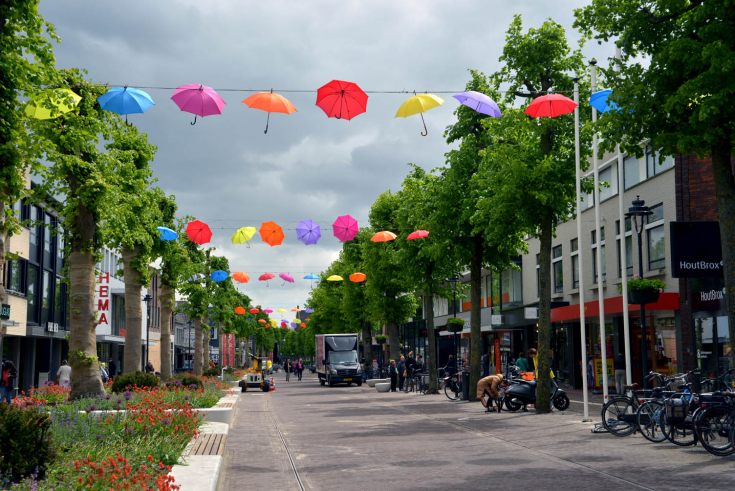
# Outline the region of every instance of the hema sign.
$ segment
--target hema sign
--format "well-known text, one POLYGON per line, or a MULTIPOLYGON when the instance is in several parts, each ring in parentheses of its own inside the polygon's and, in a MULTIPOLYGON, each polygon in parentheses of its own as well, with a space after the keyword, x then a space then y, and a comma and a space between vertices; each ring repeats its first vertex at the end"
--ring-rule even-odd
POLYGON ((693 277, 722 276, 723 268, 720 237, 719 223, 710 221, 703 222, 670 222, 672 277, 685 277, 689 278, 693 277))

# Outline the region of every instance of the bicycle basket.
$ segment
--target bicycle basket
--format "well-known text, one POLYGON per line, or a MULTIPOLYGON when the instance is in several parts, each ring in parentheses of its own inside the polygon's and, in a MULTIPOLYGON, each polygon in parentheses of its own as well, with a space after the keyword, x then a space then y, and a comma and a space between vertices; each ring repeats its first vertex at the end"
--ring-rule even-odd
POLYGON ((527 381, 531 381, 535 380, 535 376, 534 372, 521 372, 520 375, 521 379, 527 381))
POLYGON ((688 413, 689 405, 688 401, 686 401, 680 398, 675 399, 669 399, 665 401, 666 418, 672 421, 684 420, 688 413))

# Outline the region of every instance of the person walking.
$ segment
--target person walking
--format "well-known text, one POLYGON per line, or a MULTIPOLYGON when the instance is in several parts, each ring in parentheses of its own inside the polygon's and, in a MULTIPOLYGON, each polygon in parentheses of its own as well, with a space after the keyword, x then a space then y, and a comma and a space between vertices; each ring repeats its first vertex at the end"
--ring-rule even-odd
POLYGON ((395 360, 390 359, 388 368, 390 380, 390 392, 396 392, 398 381, 398 371, 395 360))
MULTIPOLYGON (((408 380, 412 379, 415 369, 416 365, 416 360, 415 360, 413 351, 408 352, 408 357, 405 362, 406 370, 405 376, 408 380)), ((409 388, 409 384, 405 384, 405 391, 408 392, 409 388)))
POLYGON ((296 374, 299 382, 300 380, 301 382, 303 373, 304 366, 302 358, 299 358, 296 363, 296 374))
POLYGON ((111 379, 114 378, 117 374, 117 365, 113 359, 111 358, 108 363, 108 374, 111 379))
POLYGON ((626 375, 626 371, 625 360, 623 354, 619 353, 615 358, 614 363, 614 375, 616 388, 616 392, 618 395, 622 395, 624 390, 626 375))
POLYGON ((286 382, 290 382, 290 374, 292 370, 292 364, 290 360, 291 359, 286 359, 285 363, 284 364, 284 369, 286 377, 286 382))
POLYGON ((494 411, 493 406, 494 401, 497 405, 497 412, 501 412, 501 404, 499 400, 499 394, 498 387, 504 378, 502 374, 493 374, 485 377, 479 380, 477 384, 476 397, 486 409, 487 413, 494 411), (487 401, 483 398, 487 392, 488 397, 487 401))
POLYGON ((72 370, 70 366, 68 365, 67 360, 63 360, 61 365, 57 371, 57 381, 59 386, 66 387, 70 387, 71 385, 70 378, 71 380, 71 374, 72 370))
POLYGON ((399 361, 396 366, 398 379, 398 390, 403 391, 406 377, 406 362, 405 357, 401 354, 399 361))
POLYGON ((15 379, 17 375, 17 371, 12 361, 4 359, 0 365, 0 403, 4 401, 11 405, 14 397, 14 389, 15 379))
POLYGON ((145 372, 148 373, 154 373, 155 371, 155 369, 151 361, 150 360, 146 362, 145 368, 145 372))

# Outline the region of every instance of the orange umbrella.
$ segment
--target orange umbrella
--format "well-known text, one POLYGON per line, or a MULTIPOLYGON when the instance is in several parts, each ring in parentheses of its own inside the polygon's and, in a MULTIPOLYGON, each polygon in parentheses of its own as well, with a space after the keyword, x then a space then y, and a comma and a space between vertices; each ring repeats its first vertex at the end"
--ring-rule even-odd
POLYGON ((350 275, 349 274, 349 279, 351 282, 360 283, 365 281, 366 280, 366 276, 365 274, 360 272, 357 272, 350 275))
POLYGON ((305 328, 307 327, 306 323, 302 322, 301 321, 300 326, 301 328, 305 328))
POLYGON ((265 319, 259 319, 258 322, 262 324, 266 324, 267 323, 265 319))
POLYGON ((257 109, 267 112, 268 114, 266 127, 264 133, 267 133, 268 129, 270 113, 275 112, 289 114, 296 112, 296 109, 290 101, 278 93, 274 93, 272 90, 269 92, 258 92, 251 95, 241 102, 245 104, 250 108, 257 109))
POLYGON ((235 314, 241 315, 245 314, 246 311, 244 307, 240 306, 236 306, 234 310, 235 314))
POLYGON ((248 283, 250 279, 249 275, 243 272, 235 272, 231 275, 233 279, 240 283, 248 283))
POLYGON ((260 233, 262 240, 271 246, 276 246, 282 244, 284 238, 284 234, 282 228, 276 223, 272 221, 262 223, 260 230, 260 233))
POLYGON ((390 241, 395 240, 397 236, 393 233, 389 231, 380 231, 373 235, 371 239, 372 242, 386 242, 390 241))

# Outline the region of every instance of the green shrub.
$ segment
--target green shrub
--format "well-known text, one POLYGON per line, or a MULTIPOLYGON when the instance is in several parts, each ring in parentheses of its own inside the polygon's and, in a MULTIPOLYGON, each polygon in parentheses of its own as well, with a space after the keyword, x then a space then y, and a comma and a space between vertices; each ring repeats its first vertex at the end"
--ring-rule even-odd
MULTIPOLYGON (((44 475, 49 461, 53 459, 54 452, 50 443, 49 428, 51 424, 51 419, 48 413, 33 407, 23 408, 19 406, 0 403, 0 476, 7 478, 13 483, 36 472, 40 478, 44 475)), ((0 482, 0 488, 4 483, 0 482)))
POLYGON ((181 385, 188 388, 192 385, 196 385, 197 388, 202 388, 203 384, 202 380, 196 376, 191 374, 186 374, 176 378, 181 382, 181 385))
POLYGON ((150 373, 138 372, 133 372, 131 373, 124 374, 115 378, 112 386, 112 391, 116 393, 124 392, 128 388, 134 386, 152 388, 160 386, 160 381, 156 375, 150 373))
POLYGON ((214 377, 220 376, 221 370, 217 367, 212 367, 214 368, 209 368, 203 371, 203 376, 214 377))

